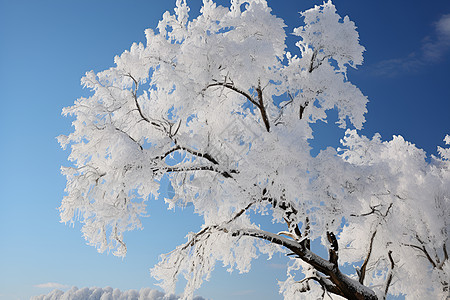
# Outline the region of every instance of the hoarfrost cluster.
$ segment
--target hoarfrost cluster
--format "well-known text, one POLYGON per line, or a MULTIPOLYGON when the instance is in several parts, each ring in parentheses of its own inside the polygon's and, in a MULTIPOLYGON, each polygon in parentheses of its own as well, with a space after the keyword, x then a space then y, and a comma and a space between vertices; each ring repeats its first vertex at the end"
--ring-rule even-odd
POLYGON ((370 139, 357 133, 364 123, 367 99, 347 76, 347 69, 362 65, 364 48, 360 44, 355 24, 348 18, 339 16, 331 0, 302 13, 303 25, 295 29, 297 49, 286 50, 285 21, 273 15, 265 0, 231 0, 230 7, 222 7, 209 0, 205 0, 199 16, 191 19, 186 1, 178 0, 173 14, 166 11, 156 30, 146 29, 147 44, 136 44, 115 59, 115 67, 101 72, 88 72, 81 82, 94 93, 90 97, 78 99, 73 106, 64 109, 63 114, 75 116, 73 133, 58 138, 63 147, 70 146, 73 166, 62 168, 67 180, 66 194, 60 208, 62 222, 81 222, 84 238, 101 252, 110 251, 119 256, 126 255, 125 232, 143 227, 140 220, 146 213, 146 201, 157 197, 161 178, 168 177, 176 195, 166 201, 169 207, 192 205, 204 221, 201 231, 188 234, 186 242, 162 257, 151 273, 167 292, 173 293, 179 275, 187 280, 183 298, 190 299, 218 262, 230 269, 248 273, 253 259, 279 252, 288 254, 287 279, 279 284, 285 299, 336 296, 351 299, 383 299, 389 294, 405 294, 408 299, 439 299, 448 296, 450 269, 447 250, 450 206, 450 148, 439 148, 439 156, 427 161, 425 153, 399 136, 385 142, 377 135, 370 139), (315 157, 311 156, 310 140, 314 138, 311 124, 327 118, 326 111, 336 109, 339 117, 337 125, 347 130, 340 149, 328 148, 315 157), (274 222, 286 225, 286 231, 275 233, 257 223, 252 216, 271 213, 274 222), (317 256, 310 244, 318 239, 328 251, 328 257, 317 256), (355 265, 354 274, 342 274, 341 265, 355 265))

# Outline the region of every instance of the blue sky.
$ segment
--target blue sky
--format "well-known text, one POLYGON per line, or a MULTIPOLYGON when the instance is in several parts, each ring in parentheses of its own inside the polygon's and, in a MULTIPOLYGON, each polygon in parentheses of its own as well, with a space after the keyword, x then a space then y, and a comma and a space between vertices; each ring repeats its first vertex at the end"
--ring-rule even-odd
MULTIPOLYGON (((47 0, 0 0, 0 156, 1 160, 0 187, 0 299, 27 299, 31 296, 49 292, 54 287, 110 286, 124 290, 155 286, 148 270, 157 262, 159 254, 168 252, 183 241, 187 232, 197 230, 201 223, 188 209, 167 212, 163 203, 155 201, 149 203, 150 217, 144 220, 144 230, 128 234, 128 256, 123 260, 110 255, 98 254, 94 248, 86 245, 76 224, 73 228, 60 223, 57 209, 64 194, 65 180, 59 171, 60 165, 68 165, 67 154, 56 142, 55 136, 69 133, 71 120, 60 116, 61 109, 88 92, 79 85, 81 76, 88 70, 100 71, 113 65, 113 57, 129 48, 133 42, 144 41, 144 29, 156 26, 164 11, 173 9, 175 1, 139 0, 126 1, 112 0, 69 0, 65 1, 47 0)), ((340 15, 348 15, 358 26, 362 44, 366 47, 365 64, 356 71, 351 71, 349 79, 358 86, 370 100, 364 134, 370 136, 379 131, 385 140, 398 133, 430 154, 436 153, 436 147, 450 131, 450 3, 446 0, 386 1, 334 0, 340 15)), ((218 265, 212 279, 197 293, 208 299, 279 299, 276 279, 284 280, 284 270, 281 266, 282 258, 277 257, 272 261, 262 260, 254 265, 251 273, 246 275, 228 274, 218 265)), ((268 0, 275 14, 285 19, 288 29, 301 25, 297 12, 322 2, 311 0, 268 0)), ((327 144, 336 145, 343 132, 320 124, 316 126, 327 133, 327 144)), ((190 1, 193 16, 199 11, 200 0, 190 1)), ((318 150, 326 144, 317 144, 318 150)))

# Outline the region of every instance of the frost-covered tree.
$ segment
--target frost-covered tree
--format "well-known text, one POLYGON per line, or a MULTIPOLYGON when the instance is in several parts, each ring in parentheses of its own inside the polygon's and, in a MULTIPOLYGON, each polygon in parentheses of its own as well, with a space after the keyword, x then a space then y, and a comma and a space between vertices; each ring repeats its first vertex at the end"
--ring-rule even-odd
POLYGON ((384 299, 389 294, 403 294, 412 299, 439 299, 448 296, 450 269, 448 256, 450 199, 450 149, 439 148, 439 156, 427 160, 424 152, 399 136, 386 143, 377 135, 371 139, 357 135, 365 120, 367 98, 347 78, 347 68, 362 65, 364 48, 360 44, 355 25, 348 17, 340 18, 331 0, 302 13, 304 24, 294 30, 299 48, 286 52, 284 21, 273 15, 265 0, 231 0, 230 7, 222 7, 209 0, 204 0, 200 15, 194 19, 188 17, 189 9, 185 1, 177 0, 174 14, 165 13, 156 30, 146 30, 147 45, 133 44, 130 50, 115 58, 115 67, 98 73, 88 72, 81 82, 94 93, 90 97, 78 99, 73 107, 64 108, 63 114, 75 116, 73 133, 58 138, 63 148, 70 144, 73 167, 62 168, 67 180, 66 194, 60 207, 62 222, 80 221, 85 239, 101 252, 112 250, 118 257, 126 254, 124 232, 141 227, 140 218, 145 215, 147 199, 158 197, 161 178, 167 177, 176 195, 165 200, 170 208, 192 204, 204 221, 200 231, 188 235, 186 242, 162 257, 151 273, 167 292, 173 292, 179 275, 187 278, 184 297, 190 299, 218 262, 242 272, 249 272, 252 260, 263 254, 285 253, 289 258, 286 281, 278 283, 286 299, 331 297, 353 299, 384 299), (338 111, 338 126, 348 128, 341 149, 328 148, 315 157, 311 156, 312 123, 325 119, 330 108, 338 111), (271 232, 258 223, 257 215, 272 215, 273 222, 286 225, 283 232, 271 232), (328 251, 328 256, 320 256, 312 244, 318 240, 328 251), (343 274, 342 265, 354 266, 354 274, 343 274))

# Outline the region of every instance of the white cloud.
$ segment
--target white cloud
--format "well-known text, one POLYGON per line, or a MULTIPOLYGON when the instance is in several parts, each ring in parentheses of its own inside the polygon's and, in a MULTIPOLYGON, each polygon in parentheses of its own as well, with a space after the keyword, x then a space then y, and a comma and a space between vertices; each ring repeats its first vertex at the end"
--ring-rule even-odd
POLYGON ((374 66, 372 66, 372 71, 375 75, 388 76, 394 76, 402 72, 416 72, 425 64, 423 60, 414 52, 408 55, 407 57, 399 58, 384 60, 379 62, 374 66))
POLYGON ((434 38, 430 37, 426 38, 422 47, 424 59, 431 62, 435 62, 440 60, 447 52, 450 48, 450 14, 446 14, 441 17, 435 24, 435 33, 434 38))
POLYGON ((448 38, 450 38, 450 14, 445 14, 447 15, 443 15, 439 21, 437 22, 436 26, 438 30, 438 32, 444 35, 448 38))
POLYGON ((38 284, 33 286, 39 288, 57 289, 61 289, 68 288, 68 286, 59 283, 49 282, 48 283, 38 284))
POLYGON ((382 61, 377 64, 373 67, 373 73, 377 75, 392 76, 402 72, 413 72, 417 71, 424 66, 436 63, 443 59, 443 58, 450 50, 450 13, 442 16, 438 21, 434 23, 434 30, 432 34, 427 36, 422 40, 422 44, 418 50, 411 53, 405 57, 390 59, 382 61))
MULTIPOLYGON (((110 287, 102 288, 93 287, 91 288, 84 288, 78 289, 77 287, 73 287, 65 292, 58 290, 54 290, 48 294, 32 297, 31 300, 82 300, 89 299, 112 300, 162 300, 177 300, 180 298, 175 295, 167 295, 160 291, 148 288, 143 288, 139 291, 135 290, 127 290, 122 292, 118 289, 114 289, 110 287)), ((201 297, 195 297, 194 300, 205 300, 201 297)))

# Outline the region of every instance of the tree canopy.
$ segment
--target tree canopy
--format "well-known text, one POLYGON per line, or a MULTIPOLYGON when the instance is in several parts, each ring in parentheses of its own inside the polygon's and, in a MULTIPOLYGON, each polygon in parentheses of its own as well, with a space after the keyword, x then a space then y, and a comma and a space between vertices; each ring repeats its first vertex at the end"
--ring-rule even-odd
MULTIPOLYGON (((399 136, 385 142, 377 134, 371 139, 358 134, 365 120, 367 97, 348 79, 347 70, 362 64, 364 48, 360 43, 355 24, 347 17, 341 18, 331 0, 301 13, 304 24, 294 30, 297 49, 286 49, 285 22, 272 13, 265 0, 231 0, 230 7, 222 7, 209 0, 205 0, 199 16, 190 20, 186 1, 177 0, 174 13, 165 12, 156 30, 146 29, 147 44, 133 44, 130 49, 115 58, 115 66, 102 72, 88 72, 82 79, 83 85, 93 91, 91 97, 78 99, 73 106, 63 109, 63 115, 74 115, 74 131, 67 136, 58 137, 62 147, 70 146, 73 166, 61 168, 67 179, 66 195, 60 208, 62 222, 81 222, 84 238, 101 252, 110 251, 119 256, 126 255, 125 232, 142 227, 140 218, 145 216, 147 200, 158 196, 161 178, 168 178, 175 195, 165 200, 170 208, 192 204, 205 223, 199 232, 189 234, 186 242, 162 257, 151 273, 166 291, 173 293, 179 275, 187 280, 184 297, 189 300, 218 263, 248 273, 254 258, 279 252, 288 255, 287 278, 278 286, 286 299, 336 296, 351 299, 384 299, 389 294, 404 294, 410 299, 443 298, 448 295, 450 271, 447 249, 450 207, 450 148, 439 148, 439 156, 428 159, 425 153, 399 136), (340 149, 329 148, 312 157, 310 141, 315 138, 311 124, 327 118, 327 110, 338 111, 338 126, 347 129, 340 149), (276 223, 285 224, 285 232, 271 232, 261 226, 255 216, 269 214, 276 223), (328 257, 320 257, 311 245, 316 239, 328 250, 328 257), (343 264, 356 266, 353 274, 344 274, 340 268, 343 264)), ((450 135, 444 141, 450 145, 450 135)))

